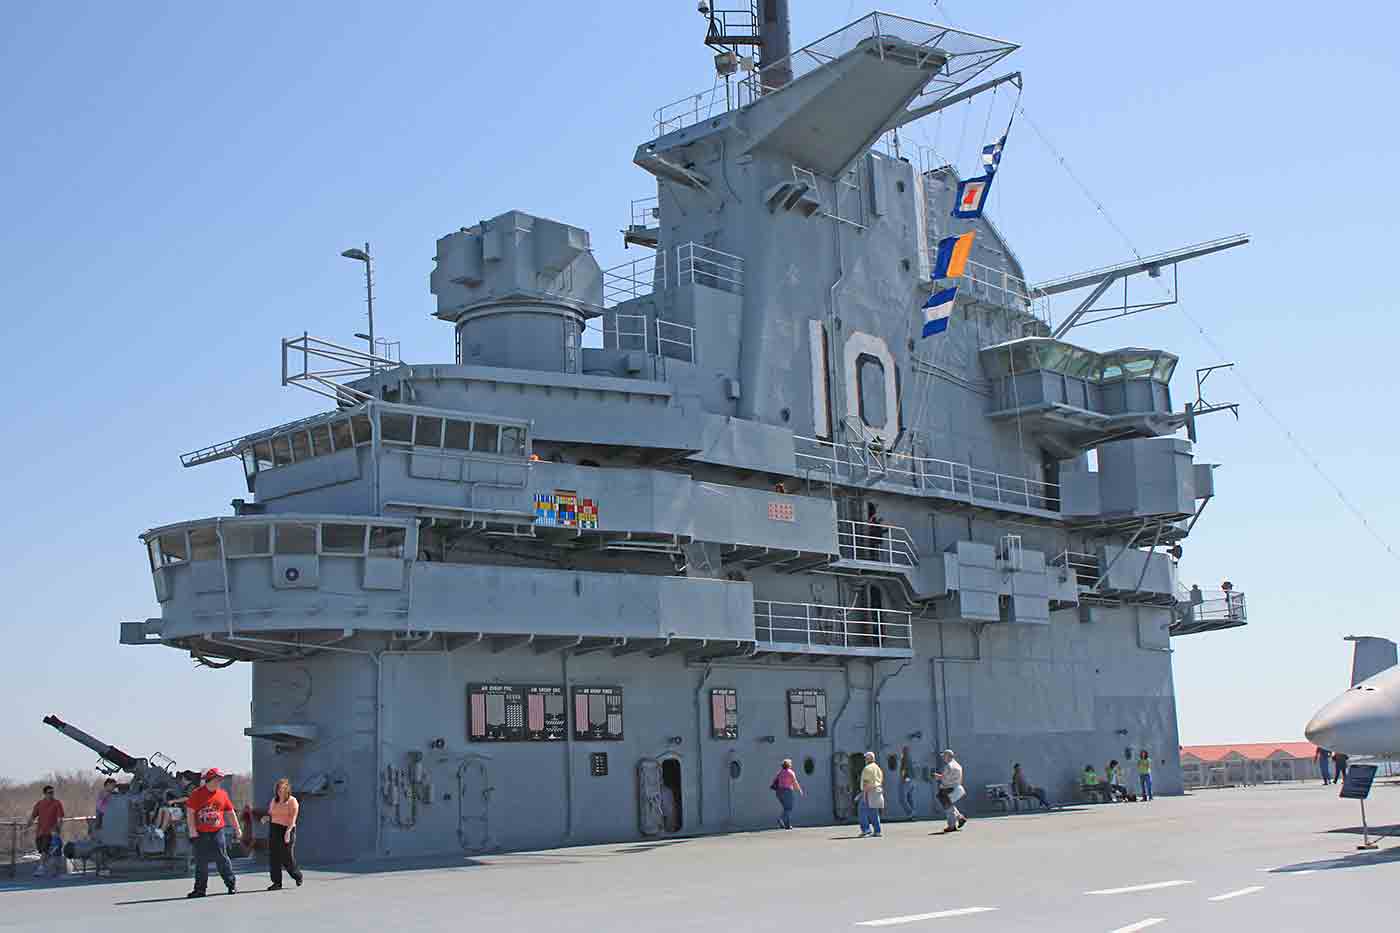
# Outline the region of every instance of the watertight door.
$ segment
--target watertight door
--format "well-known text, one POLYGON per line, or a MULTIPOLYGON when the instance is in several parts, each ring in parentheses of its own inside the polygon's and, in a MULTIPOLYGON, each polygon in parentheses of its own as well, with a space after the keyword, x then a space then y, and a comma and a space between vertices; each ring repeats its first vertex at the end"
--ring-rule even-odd
POLYGON ((491 793, 494 789, 490 783, 486 760, 479 756, 472 756, 463 761, 457 772, 458 784, 458 841, 464 851, 482 851, 490 847, 489 809, 491 793))
POLYGON ((835 753, 831 761, 832 775, 833 807, 836 820, 843 822, 852 818, 854 805, 853 798, 854 791, 851 779, 851 767, 849 756, 844 753, 835 753))
POLYGON ((661 834, 664 828, 664 820, 661 799, 661 764, 656 758, 643 758, 638 762, 637 769, 638 793, 638 816, 640 833, 645 836, 653 836, 661 834))

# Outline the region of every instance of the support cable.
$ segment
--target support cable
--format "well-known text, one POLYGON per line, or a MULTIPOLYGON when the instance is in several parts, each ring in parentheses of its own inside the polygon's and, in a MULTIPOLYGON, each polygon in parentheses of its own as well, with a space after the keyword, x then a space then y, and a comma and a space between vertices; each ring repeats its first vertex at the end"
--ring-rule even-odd
MULTIPOLYGON (((1360 508, 1355 505, 1336 481, 1332 479, 1306 445, 1272 409, 1244 374, 1237 363, 1232 372, 1244 390, 1283 435, 1298 455, 1302 457, 1343 506, 1393 559, 1400 563, 1400 554, 1372 524, 1360 508)), ((1104 220, 1118 235, 1139 262, 1144 261, 1141 253, 1127 234, 1117 223, 1074 171, 1022 105, 1016 111, 1025 117, 1043 144, 1104 220)), ((1204 343, 1223 359, 1230 358, 1223 346, 1209 333, 1195 316, 1178 303, 1177 308, 1195 330, 1204 343)), ((1159 282, 1159 286, 1165 294, 1170 295, 1164 284, 1159 282)))

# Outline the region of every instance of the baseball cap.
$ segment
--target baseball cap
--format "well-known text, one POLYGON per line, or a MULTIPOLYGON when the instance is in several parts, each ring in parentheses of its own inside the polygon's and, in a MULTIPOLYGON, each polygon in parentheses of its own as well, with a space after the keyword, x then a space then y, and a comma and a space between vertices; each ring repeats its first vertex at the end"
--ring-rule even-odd
POLYGON ((218 768, 210 768, 203 773, 202 778, 206 781, 215 778, 221 778, 225 776, 218 768))

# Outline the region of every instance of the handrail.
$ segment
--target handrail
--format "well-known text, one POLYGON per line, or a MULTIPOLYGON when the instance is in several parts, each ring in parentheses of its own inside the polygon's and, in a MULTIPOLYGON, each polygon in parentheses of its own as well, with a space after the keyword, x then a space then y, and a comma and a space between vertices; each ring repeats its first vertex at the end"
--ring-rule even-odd
POLYGON ((611 308, 620 303, 666 289, 668 280, 667 262, 664 251, 658 251, 652 255, 620 263, 601 271, 604 308, 611 308))
POLYGON ((837 530, 838 549, 842 558, 885 564, 896 567, 913 567, 918 565, 917 550, 910 534, 903 526, 848 520, 839 520, 837 530))
POLYGON ((740 256, 702 245, 691 241, 676 247, 678 282, 707 285, 714 288, 743 294, 744 260, 740 256))
MULTIPOLYGON (((1051 511, 1059 511, 1060 489, 1058 484, 975 468, 967 464, 954 461, 892 453, 881 450, 877 459, 883 477, 904 481, 921 491, 927 490, 1007 505, 1051 511)), ((835 476, 854 477, 857 472, 871 473, 866 457, 875 453, 858 444, 840 444, 816 438, 794 435, 794 441, 809 445, 818 451, 794 450, 798 465, 821 464, 835 476)))
POLYGON ((912 614, 908 611, 766 600, 754 600, 754 618, 756 641, 760 644, 799 646, 809 648, 872 648, 907 649, 912 647, 912 614))

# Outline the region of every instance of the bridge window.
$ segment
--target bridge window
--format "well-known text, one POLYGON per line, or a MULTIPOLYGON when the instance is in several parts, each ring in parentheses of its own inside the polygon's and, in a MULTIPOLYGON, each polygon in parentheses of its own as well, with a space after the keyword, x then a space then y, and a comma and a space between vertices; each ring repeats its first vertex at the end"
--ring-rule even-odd
POLYGON ((266 556, 271 553, 269 526, 262 524, 246 524, 239 523, 226 525, 224 531, 225 553, 230 558, 241 557, 266 556))
POLYGON ((165 533, 159 536, 160 562, 162 566, 169 566, 185 562, 188 558, 188 553, 185 535, 183 531, 165 533))
POLYGON ((521 427, 507 427, 501 429, 500 451, 503 455, 525 457, 525 432, 521 427))
POLYGON ((357 414, 350 419, 353 431, 354 444, 357 446, 370 443, 372 439, 372 432, 370 418, 365 414, 357 414))
POLYGON ((333 452, 334 448, 329 424, 322 424, 310 428, 313 456, 324 456, 333 452))
POLYGON ((496 453, 498 449, 499 435, 499 428, 496 424, 474 423, 472 450, 476 452, 496 453))
POLYGON ((321 550, 323 554, 334 555, 363 556, 365 551, 366 526, 357 524, 332 524, 328 523, 321 526, 321 550))
POLYGON ((272 441, 273 465, 279 467, 293 463, 290 441, 288 437, 284 435, 275 437, 272 441))
POLYGON ((443 429, 443 419, 437 417, 417 416, 414 440, 416 446, 437 447, 442 447, 443 429))
POLYGON ((286 523, 275 525, 274 552, 279 555, 296 554, 315 554, 317 549, 317 526, 313 524, 286 523))
POLYGON ((465 451, 470 449, 470 438, 471 424, 467 422, 454 420, 447 420, 445 428, 443 447, 447 449, 465 451))
POLYGON ((413 419, 410 415, 385 412, 380 415, 381 434, 385 444, 396 444, 411 445, 413 440, 413 419))
POLYGON ((311 451, 309 433, 305 431, 297 431, 290 434, 290 441, 293 460, 298 463, 310 459, 311 451))
POLYGON ((214 526, 203 526, 190 529, 189 535, 190 553, 191 560, 200 561, 213 561, 219 559, 219 550, 218 535, 214 526))
POLYGON ((369 557, 402 558, 404 554, 406 531, 403 527, 383 526, 371 526, 369 537, 369 557))

